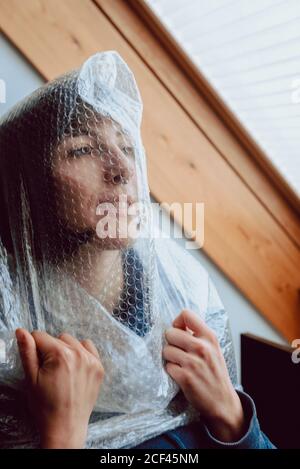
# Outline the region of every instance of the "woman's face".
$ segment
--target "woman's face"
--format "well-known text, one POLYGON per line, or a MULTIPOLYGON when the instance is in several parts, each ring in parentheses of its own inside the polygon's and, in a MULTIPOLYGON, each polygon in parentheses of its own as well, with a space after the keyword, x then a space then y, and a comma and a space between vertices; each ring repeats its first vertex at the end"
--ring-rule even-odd
POLYGON ((128 236, 118 236, 119 229, 120 215, 126 216, 128 226, 136 221, 136 217, 127 214, 127 208, 137 201, 137 184, 134 143, 131 137, 123 132, 119 124, 107 118, 103 118, 98 121, 94 118, 81 125, 76 131, 72 131, 72 136, 65 136, 62 142, 58 146, 52 161, 52 174, 54 182, 56 206, 59 218, 67 228, 75 232, 91 231, 95 233, 94 239, 101 240, 102 245, 109 248, 128 244, 128 236), (106 239, 100 239, 99 230, 106 232, 106 239), (120 200, 124 202, 120 211, 120 200), (104 220, 110 224, 110 231, 107 223, 103 224, 104 220), (108 230, 111 234, 107 237, 108 230), (116 234, 118 239, 113 239, 116 234))

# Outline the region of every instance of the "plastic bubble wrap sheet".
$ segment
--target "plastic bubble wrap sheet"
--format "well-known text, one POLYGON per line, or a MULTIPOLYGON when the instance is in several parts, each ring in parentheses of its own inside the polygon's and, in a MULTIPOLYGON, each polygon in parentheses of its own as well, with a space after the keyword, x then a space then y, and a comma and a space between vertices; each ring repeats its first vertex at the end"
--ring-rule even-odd
POLYGON ((90 338, 97 347, 105 370, 104 380, 89 425, 86 448, 129 448, 157 435, 201 417, 187 402, 176 384, 165 371, 162 352, 165 341, 164 332, 183 308, 189 308, 198 313, 218 335, 232 381, 236 384, 236 369, 227 315, 213 284, 203 267, 173 240, 155 236, 147 176, 145 153, 140 134, 143 105, 133 73, 116 51, 96 53, 80 67, 43 86, 14 107, 0 122, 0 172, 1 182, 0 205, 2 215, 0 257, 0 437, 2 447, 38 447, 39 441, 26 404, 24 378, 14 334, 16 327, 44 330, 55 336, 66 331, 80 340, 90 338))

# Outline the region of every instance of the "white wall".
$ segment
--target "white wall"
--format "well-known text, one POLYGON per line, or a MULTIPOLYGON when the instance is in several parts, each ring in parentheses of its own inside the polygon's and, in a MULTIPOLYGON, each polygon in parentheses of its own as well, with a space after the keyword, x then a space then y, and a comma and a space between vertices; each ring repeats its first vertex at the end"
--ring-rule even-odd
POLYGON ((6 84, 6 103, 0 103, 0 116, 14 104, 34 90, 43 83, 43 79, 39 75, 24 58, 4 36, 0 32, 0 79, 4 80, 6 84))
MULTIPOLYGON (((207 270, 213 279, 230 317, 231 324, 238 365, 240 361, 240 334, 244 332, 250 332, 259 336, 284 344, 286 342, 270 325, 221 272, 215 264, 209 260, 202 250, 190 251, 202 264, 207 270)), ((18 51, 0 34, 0 79, 4 79, 6 83, 7 93, 7 100, 6 104, 0 103, 0 116, 15 103, 20 99, 31 92, 43 83, 42 79, 18 51)), ((186 242, 182 239, 178 239, 179 243, 183 245, 186 242)))

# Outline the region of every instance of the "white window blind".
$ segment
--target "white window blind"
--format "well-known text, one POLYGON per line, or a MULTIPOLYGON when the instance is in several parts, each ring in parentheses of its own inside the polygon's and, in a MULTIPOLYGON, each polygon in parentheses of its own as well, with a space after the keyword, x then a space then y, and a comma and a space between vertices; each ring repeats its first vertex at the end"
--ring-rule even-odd
POLYGON ((295 192, 300 197, 300 0, 145 0, 173 36, 240 121, 251 135, 261 147, 295 192))

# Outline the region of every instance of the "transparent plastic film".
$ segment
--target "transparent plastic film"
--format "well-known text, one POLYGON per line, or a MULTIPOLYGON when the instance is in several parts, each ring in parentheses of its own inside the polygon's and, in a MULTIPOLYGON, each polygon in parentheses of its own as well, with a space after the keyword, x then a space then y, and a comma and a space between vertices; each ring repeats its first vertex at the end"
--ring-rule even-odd
POLYGON ((162 351, 165 341, 164 332, 183 308, 191 308, 211 324, 219 337, 233 381, 237 379, 227 316, 206 272, 195 260, 172 240, 154 236, 145 154, 140 131, 143 107, 139 90, 132 72, 117 51, 105 51, 93 55, 80 68, 67 73, 40 88, 15 106, 0 122, 0 208, 2 213, 0 255, 0 433, 3 447, 38 447, 39 439, 31 423, 25 397, 24 377, 14 333, 16 327, 43 330, 55 336, 67 332, 80 340, 91 339, 97 348, 105 371, 104 379, 90 421, 86 447, 101 448, 117 448, 134 446, 151 437, 201 417, 187 402, 176 384, 165 371, 162 351))

